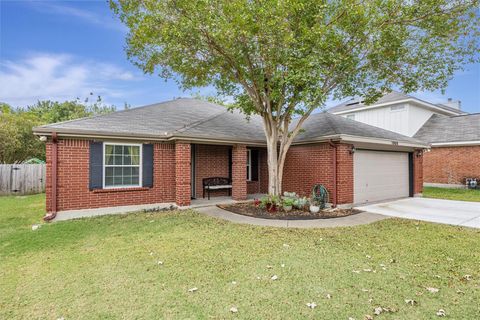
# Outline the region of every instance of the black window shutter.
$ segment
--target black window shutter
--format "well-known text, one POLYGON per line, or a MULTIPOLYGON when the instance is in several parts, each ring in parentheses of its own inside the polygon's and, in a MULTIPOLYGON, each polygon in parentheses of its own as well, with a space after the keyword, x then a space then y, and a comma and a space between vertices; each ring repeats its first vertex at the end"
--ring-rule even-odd
POLYGON ((257 150, 253 150, 252 148, 251 153, 251 180, 254 181, 258 181, 259 167, 259 163, 258 159, 259 151, 257 150))
POLYGON ((143 187, 153 188, 153 144, 143 144, 143 151, 142 156, 143 160, 142 167, 142 177, 143 187))
POLYGON ((98 189, 103 189, 103 144, 104 143, 100 142, 90 141, 89 172, 89 190, 98 189))

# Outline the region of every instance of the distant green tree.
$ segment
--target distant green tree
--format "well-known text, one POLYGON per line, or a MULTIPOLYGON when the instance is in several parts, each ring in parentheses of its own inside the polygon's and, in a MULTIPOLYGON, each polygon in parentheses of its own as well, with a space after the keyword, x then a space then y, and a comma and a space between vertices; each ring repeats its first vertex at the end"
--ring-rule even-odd
MULTIPOLYGON (((40 101, 24 108, 13 108, 9 105, 5 103, 0 103, 0 163, 19 163, 34 157, 45 161, 45 147, 43 142, 33 135, 32 130, 33 127, 45 124, 59 122, 114 112, 117 108, 113 105, 108 105, 103 102, 99 95, 93 102, 90 102, 93 94, 91 93, 89 98, 82 100, 78 99, 61 102, 48 100, 44 101, 40 101)), ((129 108, 129 104, 125 104, 125 108, 129 108)))
POLYGON ((0 102, 0 113, 6 114, 4 113, 10 113, 12 111, 12 107, 10 105, 6 103, 0 102))
POLYGON ((90 93, 90 98, 86 98, 83 102, 78 98, 74 100, 61 102, 48 100, 44 101, 39 101, 35 104, 29 106, 25 109, 21 109, 22 112, 27 112, 35 115, 44 123, 53 123, 70 120, 86 117, 114 112, 117 108, 113 105, 108 105, 103 102, 99 95, 93 103, 89 102, 93 93, 90 93))
POLYGON ((35 115, 23 112, 4 112, 0 113, 0 163, 20 163, 32 157, 36 157, 40 159, 45 159, 45 147, 43 142, 42 142, 32 134, 32 127, 42 124, 41 122, 35 115))

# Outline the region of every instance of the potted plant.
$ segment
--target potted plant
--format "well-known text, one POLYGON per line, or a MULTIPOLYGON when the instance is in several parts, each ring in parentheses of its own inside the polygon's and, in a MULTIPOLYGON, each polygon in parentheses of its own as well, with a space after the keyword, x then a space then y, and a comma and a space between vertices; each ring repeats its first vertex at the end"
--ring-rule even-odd
POLYGON ((320 210, 320 205, 317 200, 316 201, 313 197, 313 200, 312 198, 310 202, 310 206, 309 208, 311 213, 318 213, 320 210))
POLYGON ((292 210, 295 199, 286 197, 288 198, 286 198, 283 199, 283 207, 284 211, 288 212, 292 210))
POLYGON ((280 203, 280 200, 278 196, 264 196, 260 201, 260 206, 261 208, 265 208, 268 212, 276 212, 280 203))
POLYGON ((295 199, 294 204, 293 204, 295 208, 302 210, 305 210, 305 207, 308 203, 308 199, 305 197, 301 198, 299 198, 295 199))

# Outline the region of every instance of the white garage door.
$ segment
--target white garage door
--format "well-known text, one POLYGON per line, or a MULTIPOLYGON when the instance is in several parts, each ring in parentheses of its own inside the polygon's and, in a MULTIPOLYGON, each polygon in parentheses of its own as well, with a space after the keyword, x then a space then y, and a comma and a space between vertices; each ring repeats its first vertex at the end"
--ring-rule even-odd
POLYGON ((361 203, 391 199, 409 196, 409 176, 408 153, 398 152, 368 151, 370 150, 357 150, 354 154, 354 203, 361 203))

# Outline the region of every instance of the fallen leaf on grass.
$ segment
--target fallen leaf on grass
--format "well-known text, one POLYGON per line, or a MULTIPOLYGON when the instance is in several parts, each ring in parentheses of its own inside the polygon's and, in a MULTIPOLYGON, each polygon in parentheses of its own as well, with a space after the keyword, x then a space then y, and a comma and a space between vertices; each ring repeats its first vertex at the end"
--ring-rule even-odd
POLYGON ((193 288, 188 289, 188 292, 192 292, 192 293, 198 290, 198 288, 197 287, 193 287, 193 288))
POLYGON ((464 275, 463 278, 464 280, 468 281, 472 280, 472 275, 466 274, 468 275, 464 275))
POLYGON ((238 311, 237 307, 233 306, 230 308, 230 312, 235 313, 239 312, 238 311))
POLYGON ((309 308, 313 309, 317 306, 315 302, 310 302, 312 303, 308 303, 306 304, 309 308))
POLYGON ((374 314, 376 315, 380 315, 380 314, 385 312, 386 313, 392 313, 398 311, 394 308, 388 307, 376 307, 374 310, 374 314))
POLYGON ((382 307, 378 307, 374 309, 374 314, 376 315, 380 315, 383 311, 382 307))
POLYGON ((32 231, 34 231, 40 228, 40 225, 36 224, 32 225, 31 229, 32 227, 32 231))
POLYGON ((412 299, 405 299, 405 303, 410 305, 413 306, 417 305, 417 301, 416 301, 412 299))
POLYGON ((283 247, 289 247, 289 245, 285 243, 284 242, 283 247))
POLYGON ((359 274, 361 272, 358 270, 354 270, 351 272, 359 274))
POLYGON ((157 261, 158 266, 159 265, 163 265, 163 261, 157 261))
POLYGON ((230 282, 233 284, 231 285, 236 285, 238 283, 235 281, 230 282))
POLYGON ((278 276, 277 275, 273 275, 271 278, 271 280, 276 281, 274 280, 278 280, 278 276))
POLYGON ((370 315, 365 315, 364 319, 367 320, 373 320, 373 317, 370 315))
POLYGON ((326 297, 327 299, 331 299, 332 297, 330 294, 326 294, 326 297))
POLYGON ((430 287, 426 287, 426 290, 432 293, 436 293, 440 290, 438 288, 430 287))
POLYGON ((446 313, 444 309, 439 309, 436 313, 437 316, 441 317, 445 317, 446 315, 446 313))

